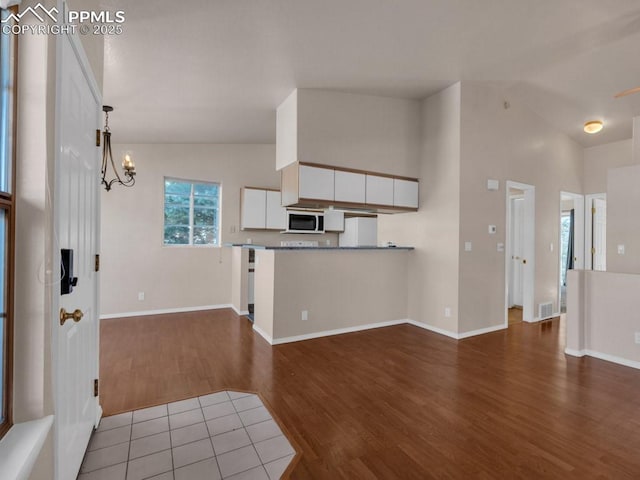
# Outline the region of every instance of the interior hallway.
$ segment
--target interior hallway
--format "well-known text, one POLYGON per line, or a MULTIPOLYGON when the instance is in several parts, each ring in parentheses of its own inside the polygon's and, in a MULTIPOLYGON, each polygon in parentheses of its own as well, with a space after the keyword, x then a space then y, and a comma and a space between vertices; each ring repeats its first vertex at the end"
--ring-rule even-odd
POLYGON ((581 359, 564 356, 564 330, 558 319, 538 324, 517 323, 506 330, 458 341, 408 325, 396 326, 272 347, 251 330, 251 324, 227 310, 101 321, 101 400, 106 415, 169 402, 224 389, 258 391, 303 453, 290 478, 593 478, 599 475, 617 479, 636 478, 640 468, 640 432, 637 412, 640 405, 640 371, 587 357, 581 359))

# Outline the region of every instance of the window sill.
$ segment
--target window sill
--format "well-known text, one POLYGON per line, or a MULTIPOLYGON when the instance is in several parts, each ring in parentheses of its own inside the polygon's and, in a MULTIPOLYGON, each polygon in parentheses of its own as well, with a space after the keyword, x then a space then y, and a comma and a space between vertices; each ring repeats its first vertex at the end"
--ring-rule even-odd
POLYGON ((0 442, 0 477, 4 480, 24 480, 28 479, 42 448, 49 431, 53 423, 53 415, 39 419, 13 425, 9 431, 0 442))

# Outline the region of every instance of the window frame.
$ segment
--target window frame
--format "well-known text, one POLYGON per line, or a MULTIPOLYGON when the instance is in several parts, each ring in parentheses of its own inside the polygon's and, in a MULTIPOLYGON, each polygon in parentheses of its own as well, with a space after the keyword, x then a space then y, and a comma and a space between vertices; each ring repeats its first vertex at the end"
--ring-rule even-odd
MULTIPOLYGON (((221 182, 200 180, 183 179, 169 176, 163 177, 163 206, 162 215, 163 219, 162 238, 162 246, 169 248, 217 248, 221 247, 221 240, 222 186, 221 182), (166 188, 166 181, 171 181, 190 184, 191 188, 188 195, 189 201, 189 243, 181 244, 170 244, 165 242, 165 232, 166 228, 165 217, 165 213, 167 205, 166 200, 167 195, 166 188), (196 185, 213 185, 217 186, 218 192, 217 198, 218 202, 217 208, 210 208, 216 211, 216 220, 214 227, 217 233, 214 243, 199 244, 193 243, 193 230, 196 226, 194 223, 194 212, 196 207, 194 201, 197 196, 194 192, 196 185)), ((171 195, 187 197, 187 194, 169 193, 171 195)))
MULTIPOLYGON (((0 425, 0 439, 13 427, 13 386, 14 346, 14 282, 15 260, 15 221, 16 175, 17 109, 17 101, 18 39, 16 35, 11 34, 11 81, 13 85, 11 111, 11 130, 10 175, 10 192, 0 192, 0 207, 6 211, 7 217, 6 278, 5 282, 6 296, 5 329, 4 366, 4 375, 0 376, 0 381, 4 381, 3 389, 4 395, 0 400, 5 418, 0 425)), ((14 14, 18 14, 18 8, 16 6, 4 9, 14 14)))

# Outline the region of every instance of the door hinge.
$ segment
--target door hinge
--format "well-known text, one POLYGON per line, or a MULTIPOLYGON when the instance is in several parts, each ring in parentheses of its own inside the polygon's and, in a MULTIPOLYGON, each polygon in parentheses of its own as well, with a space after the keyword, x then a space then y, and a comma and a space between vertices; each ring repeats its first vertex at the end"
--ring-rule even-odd
POLYGON ((100 268, 100 256, 101 255, 97 254, 95 256, 95 266, 94 268, 95 272, 99 272, 100 268))
POLYGON ((99 147, 101 146, 101 132, 98 128, 96 131, 96 146, 99 147))
POLYGON ((593 206, 591 210, 593 216, 594 215, 596 214, 596 208, 594 207, 593 206))
POLYGON ((591 250, 591 254, 594 255, 596 254, 596 250, 595 247, 592 247, 591 250))
POLYGON ((94 379, 94 397, 98 397, 99 395, 99 381, 98 379, 94 379))

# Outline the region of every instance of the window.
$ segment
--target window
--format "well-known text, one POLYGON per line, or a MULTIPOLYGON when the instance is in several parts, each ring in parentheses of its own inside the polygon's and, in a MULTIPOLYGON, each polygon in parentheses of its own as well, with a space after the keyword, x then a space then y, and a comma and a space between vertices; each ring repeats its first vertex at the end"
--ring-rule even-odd
POLYGON ((210 245, 219 246, 219 225, 220 185, 216 183, 197 182, 165 178, 164 191, 164 245, 210 245))
MULTIPOLYGON (((15 71, 17 44, 15 36, 10 33, 0 33, 0 202, 0 438, 11 428, 11 400, 13 357, 13 320, 12 316, 13 268, 14 195, 13 188, 15 157, 15 71)), ((3 23, 15 9, 0 9, 0 13, 3 23)))

